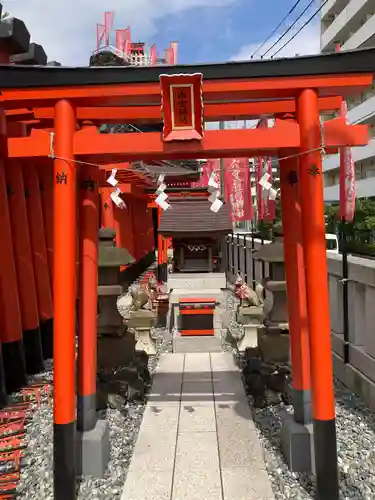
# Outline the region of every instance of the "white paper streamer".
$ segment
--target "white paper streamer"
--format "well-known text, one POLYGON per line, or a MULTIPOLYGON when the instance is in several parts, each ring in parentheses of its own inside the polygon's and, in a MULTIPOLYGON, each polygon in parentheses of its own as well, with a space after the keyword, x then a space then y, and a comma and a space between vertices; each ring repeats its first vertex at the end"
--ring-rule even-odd
POLYGON ((160 193, 158 197, 155 200, 155 204, 156 202, 159 206, 160 203, 165 201, 168 197, 165 192, 161 192, 163 193, 160 193))
POLYGON ((270 175, 269 173, 265 173, 261 179, 260 178, 259 184, 266 189, 270 189, 265 186, 267 185, 271 186, 271 185, 268 181, 270 177, 270 175))
POLYGON ((218 183, 215 180, 216 173, 214 172, 212 172, 209 179, 208 184, 209 187, 216 189, 220 188, 219 187, 218 183))
POLYGON ((159 204, 159 205, 162 209, 164 211, 171 207, 172 206, 165 201, 161 201, 159 204))
POLYGON ((165 178, 165 174, 161 174, 158 176, 157 183, 158 186, 163 183, 165 178))
POLYGON ((112 171, 110 177, 108 177, 107 182, 113 186, 115 187, 118 183, 117 178, 116 180, 117 169, 112 169, 112 171))
POLYGON ((161 183, 158 187, 156 191, 156 195, 157 193, 158 195, 163 192, 164 192, 167 186, 163 183, 161 183))
POLYGON ((121 192, 122 191, 118 188, 110 194, 110 196, 114 204, 121 209, 127 208, 125 203, 120 196, 121 192))
POLYGON ((155 203, 163 209, 164 211, 168 209, 171 205, 166 202, 166 199, 169 197, 163 192, 155 199, 155 203))
POLYGON ((222 207, 223 203, 218 197, 212 204, 209 209, 215 213, 217 213, 221 207, 222 207))
POLYGON ((270 200, 274 201, 275 200, 276 200, 278 193, 278 191, 271 187, 269 190, 269 194, 268 195, 270 200))
POLYGON ((218 197, 219 199, 220 193, 220 191, 216 190, 212 192, 208 199, 210 202, 211 203, 215 202, 218 197))

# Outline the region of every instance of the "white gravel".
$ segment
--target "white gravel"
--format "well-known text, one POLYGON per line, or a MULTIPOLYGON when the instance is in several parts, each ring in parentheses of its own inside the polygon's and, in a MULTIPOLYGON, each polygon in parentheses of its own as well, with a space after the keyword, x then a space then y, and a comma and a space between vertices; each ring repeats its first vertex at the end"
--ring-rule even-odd
MULTIPOLYGON (((375 413, 368 407, 351 391, 335 379, 336 415, 338 458, 340 474, 340 484, 341 500, 375 500, 375 413)), ((280 434, 281 420, 280 416, 284 411, 293 412, 292 406, 285 406, 283 403, 263 409, 253 409, 254 417, 259 437, 264 449, 265 459, 276 500, 292 499, 297 500, 306 500, 315 499, 315 483, 314 476, 307 474, 299 474, 290 472, 284 461, 280 446, 280 434)), ((233 311, 237 301, 232 293, 228 293, 226 306, 230 312, 230 327, 234 329, 238 328, 233 311)), ((251 407, 252 400, 249 396, 249 404, 251 407)))
MULTIPOLYGON (((85 477, 80 479, 78 500, 117 500, 121 498, 122 491, 130 461, 141 423, 146 400, 139 402, 127 402, 121 412, 114 409, 108 409, 104 412, 109 425, 111 449, 110 460, 104 480, 85 477)), ((43 396, 42 403, 27 426, 26 435, 27 446, 25 462, 21 472, 21 479, 17 489, 19 500, 53 500, 53 411, 52 404, 48 406, 47 399, 43 396)), ((156 338, 157 356, 149 358, 149 368, 151 372, 155 370, 158 358, 162 353, 171 351, 171 336, 166 334, 164 329, 154 329, 152 335, 156 338)), ((53 363, 49 362, 46 371, 33 378, 53 380, 53 363)))
MULTIPOLYGON (((120 499, 127 472, 142 419, 145 404, 146 400, 142 402, 131 402, 126 404, 121 412, 113 409, 106 410, 106 418, 109 424, 111 448, 110 462, 104 479, 81 478, 79 488, 78 500, 116 500, 120 499)), ((40 406, 27 426, 27 445, 25 465, 22 469, 17 498, 24 500, 53 500, 53 412, 52 403, 49 407, 45 396, 40 406)), ((171 352, 171 343, 162 330, 158 328, 153 334, 157 339, 157 346, 158 356, 163 352, 171 352)), ((49 369, 40 377, 52 379, 52 363, 50 362, 49 369)), ((151 358, 149 363, 151 372, 156 368, 157 358, 151 358)))
MULTIPOLYGON (((375 500, 375 414, 350 391, 336 381, 336 398, 338 453, 340 472, 340 483, 342 500, 375 500)), ((111 409, 107 411, 111 440, 111 457, 106 477, 102 480, 86 478, 81 479, 78 500, 119 500, 142 418, 145 402, 126 404, 122 412, 111 409)), ((307 500, 314 499, 314 478, 306 474, 291 473, 286 466, 281 453, 279 437, 280 429, 280 415, 283 410, 292 411, 291 407, 282 404, 264 409, 253 409, 258 434, 264 449, 266 465, 270 476, 276 500, 292 499, 297 500, 307 500)), ((27 428, 27 439, 28 443, 25 465, 22 470, 18 499, 26 500, 53 500, 52 487, 53 482, 52 467, 52 438, 53 420, 52 409, 44 399, 27 428)), ((153 333, 157 338, 157 348, 158 354, 171 351, 171 337, 166 335, 165 329, 158 329, 153 333)), ((225 306, 228 312, 228 320, 230 328, 238 328, 233 312, 236 300, 232 294, 228 292, 225 306)), ((231 343, 224 340, 223 349, 235 351, 231 343)), ((42 378, 52 378, 51 364, 42 378)), ((151 371, 156 367, 157 359, 150 360, 151 371)))

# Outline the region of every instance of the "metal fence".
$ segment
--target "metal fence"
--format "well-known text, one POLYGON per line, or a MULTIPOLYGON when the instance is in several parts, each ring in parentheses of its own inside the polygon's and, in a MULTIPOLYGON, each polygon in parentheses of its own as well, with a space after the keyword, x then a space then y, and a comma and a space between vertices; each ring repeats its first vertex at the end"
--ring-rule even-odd
POLYGON ((270 241, 266 241, 256 238, 252 235, 238 234, 231 234, 226 237, 225 254, 226 271, 230 280, 234 280, 239 273, 246 283, 254 289, 256 282, 261 282, 264 278, 269 276, 269 265, 258 261, 254 257, 255 252, 264 244, 270 243, 270 241))

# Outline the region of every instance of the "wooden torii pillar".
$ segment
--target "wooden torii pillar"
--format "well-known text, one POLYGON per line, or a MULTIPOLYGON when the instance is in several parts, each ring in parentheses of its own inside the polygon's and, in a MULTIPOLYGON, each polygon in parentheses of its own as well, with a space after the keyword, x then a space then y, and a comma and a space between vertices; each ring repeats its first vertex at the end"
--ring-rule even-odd
POLYGON ((56 156, 54 160, 54 204, 53 217, 54 239, 54 280, 53 284, 54 310, 54 496, 55 500, 76 500, 76 459, 75 455, 76 433, 76 289, 75 285, 76 269, 76 190, 77 186, 73 142, 76 126, 75 106, 68 100, 61 99, 55 104, 55 131, 54 152, 56 156))
POLYGON ((318 105, 318 94, 316 90, 307 88, 301 91, 297 100, 297 115, 300 128, 300 179, 302 227, 309 337, 314 435, 314 445, 316 476, 316 495, 318 500, 339 500, 339 475, 338 471, 332 358, 328 282, 325 231, 322 166, 322 137, 318 105))
MULTIPOLYGON (((75 88, 54 89, 53 95, 46 98, 50 103, 57 99, 54 112, 55 125, 54 194, 54 245, 55 355, 55 401, 54 422, 55 500, 71 500, 75 498, 75 457, 74 453, 75 429, 75 288, 74 283, 76 246, 76 171, 74 155, 95 161, 109 154, 114 161, 129 161, 143 158, 168 159, 231 157, 247 154, 263 155, 271 149, 276 151, 284 148, 301 149, 301 204, 305 261, 305 272, 312 372, 313 420, 316 431, 315 440, 318 500, 338 500, 335 423, 334 414, 327 283, 326 276, 322 181, 321 177, 320 130, 317 92, 305 88, 311 82, 311 86, 325 89, 329 83, 328 92, 336 92, 336 86, 361 88, 370 83, 374 74, 314 77, 272 78, 241 79, 240 84, 231 78, 229 82, 224 79, 208 82, 204 94, 209 98, 224 98, 229 87, 234 101, 236 93, 275 96, 298 97, 298 124, 278 123, 270 130, 206 131, 203 140, 166 144, 160 133, 130 134, 92 134, 86 130, 76 131, 76 119, 73 101, 80 102, 75 88), (68 94, 72 101, 66 100, 68 94)), ((344 125, 343 120, 325 124, 327 151, 345 145, 361 145, 366 143, 365 127, 344 125)), ((48 133, 28 138, 9 139, 8 144, 11 158, 44 157, 51 155, 48 133)), ((6 103, 15 99, 27 101, 43 99, 44 90, 30 91, 22 89, 10 92, 3 88, 2 99, 6 103)), ((93 85, 90 89, 89 102, 105 104, 113 89, 109 86, 93 85)), ((146 102, 150 102, 150 95, 160 97, 160 85, 151 83, 144 98, 146 102)), ((128 84, 126 98, 139 91, 139 87, 128 84)))

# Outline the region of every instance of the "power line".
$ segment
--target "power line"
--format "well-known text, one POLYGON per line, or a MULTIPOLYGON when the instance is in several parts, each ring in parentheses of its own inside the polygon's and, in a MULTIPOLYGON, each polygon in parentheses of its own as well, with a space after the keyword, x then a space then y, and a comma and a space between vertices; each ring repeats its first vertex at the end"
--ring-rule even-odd
MULTIPOLYGON (((310 0, 309 4, 306 7, 303 11, 297 18, 281 36, 273 44, 268 50, 261 55, 261 59, 262 58, 274 48, 286 35, 295 25, 301 18, 315 1, 316 0, 310 0)), ((326 0, 325 4, 326 2, 329 0, 326 0)))
POLYGON ((258 48, 251 56, 252 59, 258 52, 258 51, 262 49, 263 47, 269 40, 277 31, 283 24, 285 21, 292 13, 301 1, 302 0, 297 0, 295 3, 283 19, 278 25, 267 38, 258 48))
POLYGON ((276 55, 286 46, 306 27, 314 18, 321 10, 328 1, 329 0, 325 0, 325 2, 321 4, 321 5, 312 15, 302 26, 290 39, 271 56, 272 58, 276 55))

